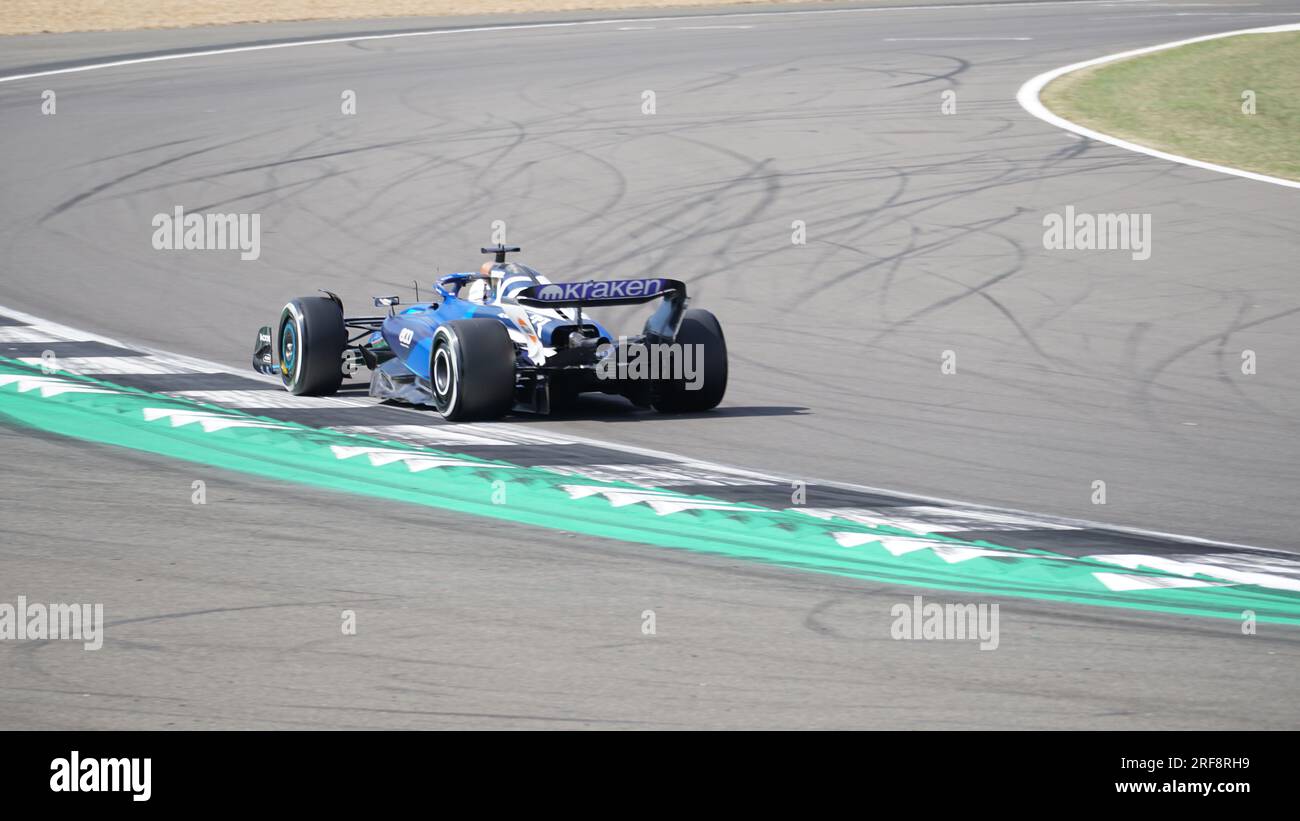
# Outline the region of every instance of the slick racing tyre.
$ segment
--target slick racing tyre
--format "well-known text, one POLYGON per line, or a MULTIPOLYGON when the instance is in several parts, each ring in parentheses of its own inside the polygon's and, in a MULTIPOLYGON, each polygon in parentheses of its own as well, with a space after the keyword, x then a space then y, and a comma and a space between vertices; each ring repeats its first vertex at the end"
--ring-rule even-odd
POLYGON ((451 421, 490 420, 504 416, 514 404, 516 349, 505 327, 498 320, 485 318, 449 321, 436 329, 430 356, 429 372, 434 406, 443 417, 451 421))
POLYGON ((657 383, 655 396, 652 402, 655 409, 665 413, 696 412, 709 410, 717 406, 724 397, 728 375, 728 360, 725 339, 719 322, 711 312, 701 309, 688 309, 684 315, 673 343, 680 345, 698 345, 694 359, 698 373, 698 381, 694 390, 686 379, 666 380, 657 383))
POLYGON ((280 375, 286 390, 296 395, 330 395, 336 393, 343 379, 343 354, 349 341, 341 307, 334 300, 324 297, 302 297, 290 301, 283 309, 278 327, 277 347, 280 375))

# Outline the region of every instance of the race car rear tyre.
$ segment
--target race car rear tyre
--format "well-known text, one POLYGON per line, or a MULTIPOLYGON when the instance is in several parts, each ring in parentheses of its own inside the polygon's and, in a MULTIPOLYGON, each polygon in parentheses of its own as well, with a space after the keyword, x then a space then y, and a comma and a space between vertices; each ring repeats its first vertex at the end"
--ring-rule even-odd
POLYGON ((658 383, 652 404, 656 410, 666 413, 695 412, 710 410, 721 402, 725 394, 728 375, 728 359, 725 339, 719 322, 711 312, 701 309, 690 309, 685 312, 674 343, 680 345, 700 345, 694 354, 698 381, 696 389, 691 390, 687 379, 665 380, 658 383))
POLYGON ((302 297, 290 301, 283 309, 278 327, 277 347, 280 375, 286 390, 296 395, 330 396, 338 391, 343 378, 343 354, 348 344, 348 336, 341 307, 334 300, 324 297, 302 297))
POLYGON ((449 421, 490 420, 504 416, 514 404, 516 349, 505 327, 497 320, 484 318, 449 321, 435 330, 429 369, 434 407, 449 421))

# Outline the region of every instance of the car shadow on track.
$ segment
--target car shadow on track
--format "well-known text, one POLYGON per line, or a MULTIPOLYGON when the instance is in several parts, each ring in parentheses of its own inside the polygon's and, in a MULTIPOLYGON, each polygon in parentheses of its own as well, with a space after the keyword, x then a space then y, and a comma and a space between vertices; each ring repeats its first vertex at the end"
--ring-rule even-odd
MULTIPOLYGON (((802 416, 810 413, 810 408, 798 406, 722 406, 709 411, 685 413, 662 414, 650 408, 640 408, 623 398, 596 394, 581 396, 571 405, 545 415, 514 411, 501 420, 514 424, 525 424, 564 421, 631 422, 653 419, 712 419, 720 421, 747 417, 802 416)), ((433 408, 417 407, 394 402, 384 402, 380 405, 407 408, 428 413, 431 422, 440 420, 433 408)), ((366 389, 340 390, 337 395, 342 398, 364 398, 367 394, 366 389)))
MULTIPOLYGON (((635 422, 653 418, 674 419, 715 419, 720 421, 734 418, 808 415, 812 411, 806 406, 735 406, 723 405, 710 411, 687 413, 662 414, 650 408, 639 408, 623 397, 596 393, 587 393, 579 396, 571 404, 545 415, 517 412, 510 413, 502 420, 514 423, 531 423, 565 421, 635 422)), ((352 381, 344 383, 335 395, 345 399, 363 399, 369 395, 368 372, 364 371, 352 381)), ((438 416, 431 408, 410 406, 395 402, 381 402, 380 405, 409 408, 429 413, 432 422, 438 416)))
POLYGON ((810 411, 807 407, 795 406, 730 406, 724 405, 709 411, 686 413, 662 414, 650 408, 639 408, 624 398, 599 394, 582 394, 570 405, 544 416, 525 413, 512 413, 506 419, 513 422, 526 423, 571 420, 610 422, 635 422, 652 418, 673 419, 714 419, 722 421, 730 418, 807 415, 810 411))

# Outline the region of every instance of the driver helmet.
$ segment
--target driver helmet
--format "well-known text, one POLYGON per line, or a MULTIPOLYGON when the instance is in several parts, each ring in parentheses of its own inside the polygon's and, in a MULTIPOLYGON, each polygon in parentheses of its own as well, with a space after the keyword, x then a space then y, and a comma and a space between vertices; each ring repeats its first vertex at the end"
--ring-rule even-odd
POLYGON ((480 268, 480 275, 489 278, 485 284, 487 288, 487 292, 484 296, 490 297, 498 293, 502 279, 503 273, 493 262, 489 261, 483 263, 480 268))

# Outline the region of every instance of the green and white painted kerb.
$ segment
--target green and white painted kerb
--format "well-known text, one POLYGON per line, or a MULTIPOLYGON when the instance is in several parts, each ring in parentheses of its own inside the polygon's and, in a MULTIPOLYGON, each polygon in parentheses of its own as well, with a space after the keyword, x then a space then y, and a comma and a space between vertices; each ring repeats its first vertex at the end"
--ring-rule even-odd
POLYGON ((599 537, 713 554, 771 565, 906 586, 1234 619, 1250 609, 1258 621, 1300 625, 1300 590, 1263 586, 1206 575, 1179 575, 1143 566, 1130 567, 1043 551, 1015 549, 983 541, 971 541, 805 515, 796 509, 780 510, 621 483, 577 479, 554 472, 248 415, 229 409, 151 393, 64 373, 43 373, 40 368, 0 356, 0 416, 10 422, 87 441, 128 448, 253 475, 599 537), (493 504, 494 492, 505 487, 505 504, 493 504))

